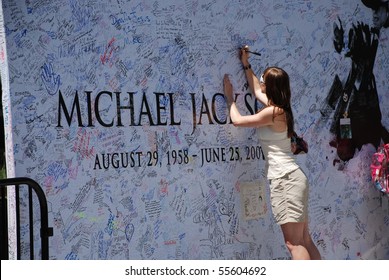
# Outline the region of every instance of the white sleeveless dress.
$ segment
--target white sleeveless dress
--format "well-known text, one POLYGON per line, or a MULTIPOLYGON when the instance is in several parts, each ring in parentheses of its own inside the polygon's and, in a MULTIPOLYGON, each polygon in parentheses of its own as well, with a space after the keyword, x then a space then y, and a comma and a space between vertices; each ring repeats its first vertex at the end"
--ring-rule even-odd
POLYGON ((308 192, 309 186, 307 178, 300 168, 297 164, 291 150, 291 142, 287 135, 287 131, 281 132, 275 132, 268 126, 258 128, 260 143, 266 159, 266 172, 270 187, 270 198, 274 217, 277 223, 281 225, 290 222, 306 222, 308 214, 308 192))

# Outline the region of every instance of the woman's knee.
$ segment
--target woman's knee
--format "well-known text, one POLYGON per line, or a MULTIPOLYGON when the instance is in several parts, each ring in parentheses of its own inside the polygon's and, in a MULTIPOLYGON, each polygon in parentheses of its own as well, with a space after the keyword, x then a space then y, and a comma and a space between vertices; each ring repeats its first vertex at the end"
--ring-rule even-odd
POLYGON ((304 246, 300 245, 296 245, 289 243, 291 242, 286 242, 286 245, 291 255, 293 260, 311 260, 310 255, 308 251, 304 246))
POLYGON ((281 225, 281 227, 285 242, 289 242, 295 245, 305 245, 304 234, 304 225, 300 223, 288 223, 281 225))
POLYGON ((309 246, 309 245, 313 244, 313 240, 312 239, 308 228, 308 224, 306 223, 304 227, 303 236, 304 241, 305 245, 309 246))

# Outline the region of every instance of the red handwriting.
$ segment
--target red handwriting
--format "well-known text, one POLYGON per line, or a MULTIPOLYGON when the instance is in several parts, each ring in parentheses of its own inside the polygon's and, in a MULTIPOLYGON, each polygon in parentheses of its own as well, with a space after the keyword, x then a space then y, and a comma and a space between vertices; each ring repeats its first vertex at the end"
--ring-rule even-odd
POLYGON ((90 134, 84 131, 84 132, 79 131, 78 134, 78 138, 73 147, 72 151, 77 152, 81 155, 82 158, 90 158, 95 154, 94 147, 89 148, 90 138, 90 134))
POLYGON ((112 38, 109 42, 107 47, 105 51, 104 50, 104 54, 100 56, 100 61, 101 59, 102 64, 104 64, 108 62, 112 59, 115 49, 116 49, 114 45, 115 39, 116 38, 112 38))

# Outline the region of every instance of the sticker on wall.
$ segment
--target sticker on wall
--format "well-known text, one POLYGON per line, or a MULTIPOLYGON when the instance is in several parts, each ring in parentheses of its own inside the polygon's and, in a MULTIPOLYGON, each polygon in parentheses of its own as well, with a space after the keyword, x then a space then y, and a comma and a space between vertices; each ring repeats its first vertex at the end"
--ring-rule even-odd
POLYGON ((242 213, 243 217, 246 221, 260 218, 264 217, 267 212, 265 192, 264 189, 266 184, 262 181, 257 181, 253 182, 246 182, 242 183, 240 187, 241 193, 241 197, 242 213))
POLYGON ((342 139, 352 139, 351 121, 350 118, 345 117, 345 118, 340 119, 340 134, 342 139))

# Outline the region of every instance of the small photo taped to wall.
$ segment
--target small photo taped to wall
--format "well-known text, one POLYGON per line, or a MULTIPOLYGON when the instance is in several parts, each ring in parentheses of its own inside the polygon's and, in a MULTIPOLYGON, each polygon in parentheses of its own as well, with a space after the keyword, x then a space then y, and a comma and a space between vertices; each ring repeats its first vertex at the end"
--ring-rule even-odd
POLYGON ((352 137, 351 122, 350 118, 341 118, 340 121, 340 133, 341 139, 351 139, 352 137))

